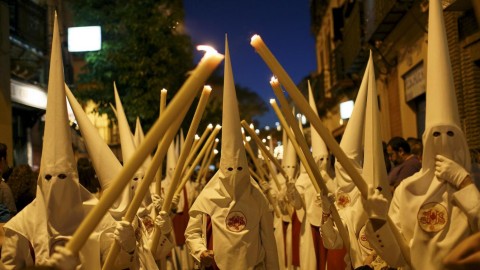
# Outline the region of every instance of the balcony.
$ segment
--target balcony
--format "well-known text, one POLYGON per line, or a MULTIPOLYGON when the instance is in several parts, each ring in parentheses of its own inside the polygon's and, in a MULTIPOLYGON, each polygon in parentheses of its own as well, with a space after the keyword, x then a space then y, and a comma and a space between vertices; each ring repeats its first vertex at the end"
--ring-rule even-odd
POLYGON ((396 26, 398 23, 405 15, 412 6, 415 0, 384 0, 380 1, 376 0, 365 0, 363 3, 363 7, 365 14, 365 41, 373 44, 376 40, 383 41, 396 26))
POLYGON ((30 1, 9 0, 7 1, 9 8, 9 33, 10 45, 11 73, 12 77, 23 81, 40 83, 41 84, 45 82, 46 76, 45 70, 46 66, 48 52, 47 37, 47 9, 30 1))
POLYGON ((10 36, 13 41, 19 45, 23 46, 38 54, 43 55, 47 54, 47 29, 46 31, 47 23, 47 9, 30 1, 8 1, 10 16, 10 36))
POLYGON ((362 8, 362 4, 358 1, 356 1, 351 8, 349 15, 345 20, 345 25, 343 31, 343 53, 345 72, 350 74, 354 73, 358 73, 363 70, 368 60, 368 50, 364 48, 364 36, 363 32, 364 24, 362 8))

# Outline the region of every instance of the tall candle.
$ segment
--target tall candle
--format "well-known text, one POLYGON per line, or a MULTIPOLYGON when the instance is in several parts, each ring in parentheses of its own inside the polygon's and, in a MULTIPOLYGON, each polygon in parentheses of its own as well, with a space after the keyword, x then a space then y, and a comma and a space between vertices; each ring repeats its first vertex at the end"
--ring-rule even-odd
POLYGON ((105 215, 131 179, 136 171, 143 163, 146 158, 157 145, 159 140, 165 133, 174 120, 185 107, 189 107, 198 91, 210 75, 220 63, 223 59, 223 56, 212 49, 205 54, 198 65, 185 82, 173 99, 163 115, 156 121, 129 161, 125 164, 123 168, 116 176, 111 187, 104 193, 95 207, 89 212, 84 220, 79 226, 66 246, 74 254, 78 253, 92 232, 105 215))
POLYGON ((263 155, 268 157, 274 164, 285 179, 287 180, 289 179, 288 175, 276 158, 273 157, 273 156, 268 150, 262 142, 261 140, 255 132, 248 124, 245 120, 241 120, 241 124, 245 130, 246 130, 257 145, 261 150, 263 155))
MULTIPOLYGON (((163 167, 161 163, 159 167, 158 165, 158 170, 156 176, 155 193, 159 195, 161 195, 161 191, 162 171, 163 167)), ((167 93, 167 88, 166 90, 165 88, 161 90, 160 97, 160 103, 159 114, 160 116, 165 109, 166 105, 167 93)))
POLYGON ((284 86, 286 90, 297 106, 303 113, 322 138, 327 146, 333 153, 337 159, 351 177, 353 181, 360 191, 363 198, 367 198, 367 186, 361 175, 355 168, 327 128, 322 124, 320 119, 311 108, 308 102, 298 89, 295 84, 265 44, 259 35, 254 35, 251 39, 251 44, 283 86, 284 86))
MULTIPOLYGON (((275 100, 271 99, 270 102, 290 140, 294 147, 317 193, 322 192, 324 196, 328 196, 328 189, 312 156, 310 153, 305 140, 291 112, 287 102, 280 89, 272 86, 282 106, 281 112, 275 100), (320 186, 322 190, 319 190, 320 186)), ((350 245, 348 233, 342 221, 334 204, 332 203, 330 207, 332 217, 339 231, 339 233, 347 250, 349 250, 350 245)))
MULTIPOLYGON (((189 108, 185 107, 172 124, 163 137, 151 162, 149 167, 146 172, 136 191, 134 196, 128 207, 123 220, 130 222, 133 222, 135 216, 147 192, 156 172, 156 168, 161 165, 169 147, 183 120, 189 108)), ((114 242, 108 253, 102 269, 110 269, 114 264, 116 258, 120 250, 120 246, 116 240, 114 242)))

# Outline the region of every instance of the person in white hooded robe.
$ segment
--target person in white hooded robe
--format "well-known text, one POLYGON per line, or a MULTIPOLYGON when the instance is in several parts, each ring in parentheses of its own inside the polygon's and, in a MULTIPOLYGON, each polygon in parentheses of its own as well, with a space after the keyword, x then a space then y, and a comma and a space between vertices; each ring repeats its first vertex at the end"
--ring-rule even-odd
MULTIPOLYGON (((370 56, 360 88, 353 113, 345 132, 342 141, 344 148, 350 145, 353 150, 355 141, 359 143, 357 149, 365 149, 362 153, 363 166, 360 170, 364 179, 370 186, 381 187, 385 195, 389 196, 386 167, 384 162, 380 128, 380 121, 378 107, 376 99, 377 95, 372 56, 370 56), (360 133, 357 137, 362 139, 356 140, 351 132, 360 133), (352 142, 348 143, 346 142, 354 138, 352 142)), ((354 269, 367 265, 375 269, 380 269, 386 266, 385 262, 377 255, 371 247, 365 233, 365 225, 368 219, 361 197, 357 197, 357 199, 347 206, 342 207, 339 211, 339 214, 345 227, 348 231, 350 248, 349 253, 350 262, 354 269)), ((339 233, 338 229, 333 223, 330 214, 330 201, 322 195, 323 219, 321 230, 324 243, 327 248, 342 248, 345 246, 339 233)), ((352 179, 342 179, 344 184, 352 179)), ((341 177, 346 174, 340 174, 337 178, 341 177)), ((355 192, 359 192, 355 186, 355 192)), ((351 153, 355 151, 348 151, 351 153)))
POLYGON ((277 253, 273 231, 273 214, 269 209, 269 204, 265 196, 250 175, 248 168, 248 164, 242 138, 240 120, 231 65, 227 38, 225 44, 225 60, 221 151, 220 168, 204 188, 190 209, 190 220, 185 234, 186 242, 192 256, 203 266, 215 265, 220 269, 278 269, 278 262, 277 253), (211 232, 207 229, 207 225, 211 225, 211 232))
POLYGON ((480 204, 479 206, 480 195, 470 176, 470 156, 464 133, 461 128, 457 105, 444 23, 441 0, 430 0, 429 5, 428 59, 426 102, 426 127, 423 136, 424 149, 421 170, 401 183, 395 191, 390 207, 386 199, 376 193, 367 201, 371 210, 367 233, 370 237, 372 247, 392 266, 405 266, 409 260, 413 269, 447 269, 441 260, 460 242, 479 230, 480 204), (401 233, 409 249, 410 258, 403 257, 393 236, 390 224, 386 222, 387 214, 392 220, 396 229, 401 233))
MULTIPOLYGON (((321 201, 317 200, 317 193, 304 167, 301 165, 301 172, 295 184, 295 186, 298 191, 305 206, 305 214, 302 220, 302 231, 301 248, 300 250, 302 259, 301 266, 302 269, 324 269, 327 265, 327 260, 329 257, 330 269, 335 269, 344 268, 343 258, 344 252, 341 250, 327 250, 324 246, 319 231, 322 219, 322 214, 321 201)), ((329 155, 327 147, 320 136, 315 129, 311 128, 311 139, 312 155, 318 167, 330 194, 335 192, 336 186, 327 171, 329 164, 329 155)), ((317 114, 317 110, 310 85, 308 82, 309 102, 312 109, 317 114)))
MULTIPOLYGON (((114 235, 121 236, 116 239, 119 243, 122 250, 129 252, 133 250, 130 269, 157 269, 155 260, 164 259, 173 246, 168 236, 162 236, 154 258, 148 247, 149 238, 153 232, 153 221, 149 228, 138 218, 134 220, 133 225, 126 221, 122 220, 132 199, 133 195, 127 186, 122 193, 109 210, 109 212, 118 223, 114 235)), ((92 162, 103 190, 107 189, 112 185, 112 181, 114 177, 122 168, 121 164, 90 121, 85 113, 67 86, 66 86, 66 94, 75 116, 86 145, 87 150, 90 155, 92 162)), ((163 226, 160 230, 168 232, 171 230, 170 217, 163 215, 157 215, 155 223, 163 226)))
MULTIPOLYGON (((275 199, 275 201, 282 214, 280 217, 274 216, 274 234, 277 248, 280 270, 285 269, 289 269, 291 264, 291 219, 290 212, 294 209, 290 207, 287 201, 285 184, 287 181, 281 173, 277 173, 276 176, 280 185, 280 189, 275 185, 271 185, 271 191, 272 195, 275 199)), ((284 134, 283 145, 283 157, 281 163, 282 169, 287 172, 286 166, 287 144, 286 134, 284 134)), ((273 146, 269 149, 272 150, 273 146)))
MULTIPOLYGON (((1 259, 7 269, 23 269, 27 267, 41 265, 53 265, 61 269, 69 270, 77 268, 99 270, 109 248, 113 241, 112 232, 116 225, 115 221, 108 213, 98 225, 78 254, 73 254, 63 247, 90 210, 92 205, 89 201, 96 201, 96 198, 79 184, 73 152, 64 88, 64 79, 57 17, 55 14, 48 89, 47 106, 42 156, 39 177, 38 176, 36 198, 4 226, 5 234, 1 259)), ((124 252, 117 258, 115 266, 121 269, 130 265, 128 253, 124 252)))

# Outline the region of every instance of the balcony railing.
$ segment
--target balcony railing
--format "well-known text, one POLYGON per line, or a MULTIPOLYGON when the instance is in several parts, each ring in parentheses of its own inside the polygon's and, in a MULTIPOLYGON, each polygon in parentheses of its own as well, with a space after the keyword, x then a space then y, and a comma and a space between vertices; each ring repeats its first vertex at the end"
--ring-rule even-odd
POLYGON ((395 28, 398 23, 412 6, 414 1, 415 0, 365 0, 363 3, 363 8, 366 15, 365 26, 365 40, 368 41, 384 40, 387 35, 395 28))
POLYGON ((36 50, 44 54, 48 53, 47 52, 47 9, 30 1, 20 1, 8 0, 10 16, 10 35, 15 39, 23 43, 34 50, 36 50))

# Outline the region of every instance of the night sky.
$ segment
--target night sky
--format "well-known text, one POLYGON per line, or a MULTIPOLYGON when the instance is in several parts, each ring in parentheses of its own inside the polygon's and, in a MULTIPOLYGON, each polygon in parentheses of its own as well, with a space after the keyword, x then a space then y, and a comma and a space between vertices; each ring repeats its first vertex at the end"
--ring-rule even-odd
MULTIPOLYGON (((296 84, 316 69, 314 38, 310 31, 310 19, 309 0, 243 0, 239 1, 217 0, 184 0, 186 31, 192 38, 194 45, 206 44, 215 47, 219 52, 224 53, 224 42, 225 34, 228 34, 229 46, 235 83, 248 88, 258 93, 266 102, 270 111, 257 119, 260 123, 260 127, 267 125, 274 128, 274 123, 278 121, 274 113, 270 108, 269 99, 275 97, 269 83, 272 74, 259 55, 255 53, 254 49, 250 44, 250 37, 258 33, 272 52, 290 75, 296 84)), ((202 54, 196 54, 197 63, 202 54)))

